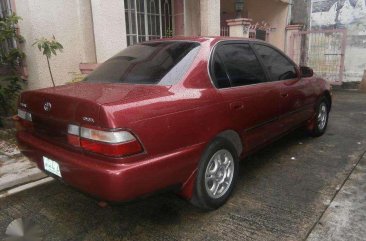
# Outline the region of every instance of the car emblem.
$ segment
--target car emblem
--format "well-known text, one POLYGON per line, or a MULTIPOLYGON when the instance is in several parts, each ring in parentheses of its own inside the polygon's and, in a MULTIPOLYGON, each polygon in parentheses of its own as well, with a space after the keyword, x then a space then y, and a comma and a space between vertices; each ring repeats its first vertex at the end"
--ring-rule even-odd
POLYGON ((44 110, 48 112, 49 111, 50 111, 52 106, 50 102, 46 102, 44 105, 44 110))

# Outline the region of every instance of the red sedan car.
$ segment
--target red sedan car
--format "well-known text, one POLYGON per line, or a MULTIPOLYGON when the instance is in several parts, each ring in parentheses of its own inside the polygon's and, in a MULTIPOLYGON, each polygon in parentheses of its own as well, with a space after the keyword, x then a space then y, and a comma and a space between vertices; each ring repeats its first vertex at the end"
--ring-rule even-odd
POLYGON ((331 103, 330 86, 323 80, 313 76, 312 69, 305 67, 299 67, 281 51, 264 42, 243 39, 198 37, 151 41, 130 46, 104 63, 80 83, 23 92, 20 98, 18 113, 20 124, 17 136, 22 152, 37 164, 40 169, 70 185, 103 201, 117 202, 134 199, 164 189, 173 188, 199 208, 214 209, 224 204, 232 192, 238 176, 238 161, 297 127, 305 126, 313 136, 321 136, 326 130, 331 103))

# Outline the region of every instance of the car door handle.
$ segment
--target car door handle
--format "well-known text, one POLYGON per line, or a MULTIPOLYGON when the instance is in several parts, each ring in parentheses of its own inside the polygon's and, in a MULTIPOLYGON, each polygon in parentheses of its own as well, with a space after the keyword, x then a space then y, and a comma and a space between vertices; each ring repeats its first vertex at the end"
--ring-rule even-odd
POLYGON ((241 101, 237 102, 230 103, 230 109, 233 110, 240 110, 244 108, 244 106, 243 102, 239 102, 241 101))
POLYGON ((287 93, 283 93, 280 95, 284 98, 288 97, 290 95, 287 93))

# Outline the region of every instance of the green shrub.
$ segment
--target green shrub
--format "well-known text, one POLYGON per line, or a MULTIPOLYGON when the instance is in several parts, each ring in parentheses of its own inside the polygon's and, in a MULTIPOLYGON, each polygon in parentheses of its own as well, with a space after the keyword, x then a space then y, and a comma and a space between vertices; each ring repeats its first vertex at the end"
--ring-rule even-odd
MULTIPOLYGON (((0 68, 5 74, 2 76, 0 76, 0 116, 8 116, 14 114, 16 110, 16 101, 19 95, 22 88, 22 84, 21 71, 20 71, 23 59, 25 58, 25 54, 18 48, 13 46, 13 43, 22 43, 24 40, 22 36, 18 34, 16 26, 21 19, 20 17, 14 14, 10 14, 0 18, 0 68)), ((1 124, 1 118, 0 120, 0 126, 1 124)))

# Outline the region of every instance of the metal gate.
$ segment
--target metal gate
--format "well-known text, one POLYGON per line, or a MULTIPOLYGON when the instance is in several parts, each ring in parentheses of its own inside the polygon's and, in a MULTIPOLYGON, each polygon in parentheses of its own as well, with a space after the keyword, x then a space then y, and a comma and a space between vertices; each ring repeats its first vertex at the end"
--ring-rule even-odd
POLYGON ((295 62, 301 66, 307 66, 314 69, 315 74, 325 79, 331 83, 337 85, 342 84, 344 72, 345 53, 347 34, 347 29, 336 29, 334 30, 301 31, 290 36, 290 56, 295 62))

